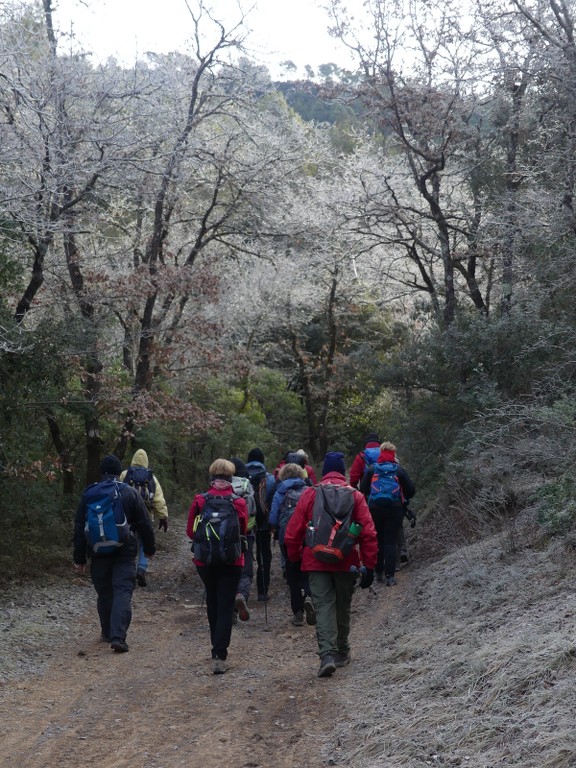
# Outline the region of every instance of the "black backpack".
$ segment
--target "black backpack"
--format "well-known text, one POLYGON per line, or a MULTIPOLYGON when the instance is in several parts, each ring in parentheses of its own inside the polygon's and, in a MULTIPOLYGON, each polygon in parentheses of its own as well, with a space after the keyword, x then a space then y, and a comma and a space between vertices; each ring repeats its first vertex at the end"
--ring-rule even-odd
POLYGON ((238 514, 232 502, 239 497, 235 495, 217 496, 207 493, 203 495, 205 502, 200 513, 196 518, 194 524, 193 541, 191 549, 194 554, 194 558, 207 565, 232 564, 239 558, 242 552, 242 546, 238 514))
POLYGON ((151 509, 153 500, 155 494, 156 486, 152 470, 146 467, 133 465, 129 467, 124 478, 124 482, 131 486, 140 494, 149 510, 151 509))
POLYGON ((265 526, 268 520, 269 512, 267 501, 267 473, 265 469, 257 468, 257 469, 247 466, 249 479, 254 491, 254 498, 256 506, 256 523, 257 527, 261 527, 265 526))
POLYGON ((305 485, 294 487, 288 489, 280 506, 278 516, 278 522, 277 527, 280 529, 285 529, 294 511, 300 497, 307 486, 305 485))
POLYGON ((311 549, 315 558, 325 563, 338 563, 343 561, 350 552, 357 540, 357 534, 353 534, 350 530, 354 508, 354 491, 350 487, 328 484, 320 484, 315 487, 315 496, 312 517, 306 529, 305 545, 311 549))

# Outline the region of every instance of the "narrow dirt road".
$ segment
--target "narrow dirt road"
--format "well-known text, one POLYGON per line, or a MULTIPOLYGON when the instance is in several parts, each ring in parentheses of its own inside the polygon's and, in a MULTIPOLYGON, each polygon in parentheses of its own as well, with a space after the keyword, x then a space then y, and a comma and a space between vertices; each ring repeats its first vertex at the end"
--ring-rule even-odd
MULTIPOLYGON (((332 756, 339 744, 331 744, 335 727, 355 706, 346 691, 355 690, 354 677, 366 673, 353 663, 329 679, 318 679, 314 627, 292 627, 286 589, 275 552, 270 603, 251 602, 251 620, 235 627, 229 656, 230 670, 224 675, 212 675, 208 629, 201 584, 192 566, 182 521, 174 520, 166 541, 159 536, 161 547, 149 573, 150 587, 135 591, 133 620, 128 639, 131 652, 116 655, 100 640, 94 594, 89 578, 69 577, 76 580, 78 599, 86 605, 67 636, 60 631, 48 636, 43 653, 50 657, 40 673, 22 675, 0 688, 0 766, 34 768, 92 766, 103 768, 175 768, 185 766, 252 768, 311 768, 338 763, 332 756)), ((352 641, 353 655, 369 652, 371 629, 380 621, 389 601, 359 590, 355 596, 352 641)), ((393 590, 393 600, 401 599, 401 584, 393 590)))

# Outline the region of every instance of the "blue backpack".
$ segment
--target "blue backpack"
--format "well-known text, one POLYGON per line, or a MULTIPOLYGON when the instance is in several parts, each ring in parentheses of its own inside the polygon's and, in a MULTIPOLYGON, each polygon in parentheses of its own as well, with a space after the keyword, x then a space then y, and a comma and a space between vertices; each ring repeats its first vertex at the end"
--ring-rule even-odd
POLYGON ((402 490, 398 476, 398 464, 393 462, 385 462, 373 465, 373 473, 368 501, 369 503, 380 500, 389 501, 402 504, 403 498, 402 490))
POLYGON ((365 463, 365 467, 376 463, 381 451, 380 445, 375 447, 365 448, 363 452, 365 463))
POLYGON ((109 478, 88 487, 84 492, 83 499, 86 510, 85 536, 94 554, 113 554, 129 540, 132 535, 129 524, 124 512, 122 497, 120 491, 121 484, 114 478, 109 478))

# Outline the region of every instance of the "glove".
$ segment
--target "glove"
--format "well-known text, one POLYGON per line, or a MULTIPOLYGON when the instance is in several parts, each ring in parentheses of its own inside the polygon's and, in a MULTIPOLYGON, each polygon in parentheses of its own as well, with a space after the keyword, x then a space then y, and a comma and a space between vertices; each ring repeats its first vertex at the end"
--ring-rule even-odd
POLYGON ((168 527, 168 519, 166 518, 160 518, 159 521, 158 526, 158 530, 159 530, 163 529, 166 534, 168 527))
POLYGON ((405 515, 410 522, 411 529, 412 528, 414 528, 416 524, 416 517, 415 513, 411 510, 407 508, 406 507, 405 514, 405 515))
POLYGON ((359 584, 360 588, 363 589, 369 588, 372 584, 374 580, 374 569, 367 569, 362 574, 359 584))

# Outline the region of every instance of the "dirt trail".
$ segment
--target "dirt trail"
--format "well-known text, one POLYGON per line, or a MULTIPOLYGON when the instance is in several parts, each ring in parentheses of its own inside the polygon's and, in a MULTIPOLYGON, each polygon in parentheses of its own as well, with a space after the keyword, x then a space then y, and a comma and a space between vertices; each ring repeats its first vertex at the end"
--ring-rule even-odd
POLYGON ((191 563, 182 521, 174 520, 169 534, 171 546, 160 540, 161 549, 150 570, 150 587, 134 592, 134 615, 129 635, 130 653, 115 654, 99 640, 93 588, 88 578, 77 579, 79 600, 85 601, 86 611, 69 636, 53 635, 44 651, 52 656, 41 674, 23 676, 0 689, 0 766, 32 768, 94 766, 103 768, 175 768, 182 766, 253 768, 314 768, 338 762, 333 756, 339 745, 330 743, 336 722, 344 721, 355 706, 353 691, 362 684, 376 628, 391 602, 401 599, 403 574, 398 587, 376 596, 359 590, 354 598, 352 645, 354 657, 362 656, 362 662, 337 671, 332 679, 317 679, 314 628, 291 626, 287 589, 279 574, 278 554, 275 549, 273 579, 266 623, 265 604, 251 601, 251 620, 235 627, 229 654, 230 670, 224 675, 212 675, 209 637, 200 581, 191 563))

